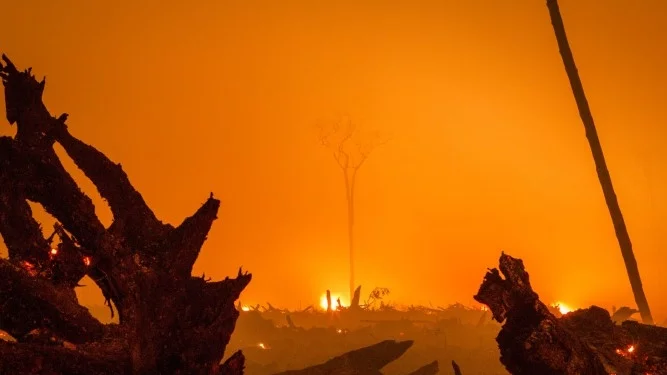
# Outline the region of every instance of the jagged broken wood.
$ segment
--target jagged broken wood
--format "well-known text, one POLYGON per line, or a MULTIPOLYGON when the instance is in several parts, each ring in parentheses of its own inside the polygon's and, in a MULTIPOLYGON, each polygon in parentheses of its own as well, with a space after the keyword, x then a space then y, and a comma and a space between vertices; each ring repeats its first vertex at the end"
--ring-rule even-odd
MULTIPOLYGON (((15 374, 39 371, 77 374, 79 369, 88 368, 87 374, 106 373, 169 374, 215 374, 224 371, 220 363, 238 314, 233 304, 252 277, 240 270, 237 278, 214 282, 191 276, 191 270, 219 209, 220 202, 211 195, 195 214, 174 227, 158 220, 120 166, 110 160, 101 152, 73 136, 66 125, 67 115, 52 116, 42 101, 45 80, 38 82, 29 70, 21 71, 3 54, 0 72, 4 87, 7 119, 11 125, 17 124, 16 137, 0 137, 0 231, 9 251, 9 260, 0 261, 0 328, 12 334, 20 342, 0 344, 0 368, 16 368, 15 374), (102 325, 77 303, 73 288, 85 274, 91 277, 118 310, 120 327, 102 325), (53 148, 57 141, 75 163, 93 183, 111 208, 114 223, 106 229, 97 217, 92 200, 83 193, 61 163, 53 148), (28 200, 39 203, 63 225, 57 229, 61 244, 52 247, 53 236, 44 239, 40 226, 32 216, 28 200), (37 350, 31 340, 42 336, 51 338, 37 350), (114 350, 107 350, 110 342, 114 350)), ((238 353, 224 365, 225 370, 243 368, 242 354, 238 353)))
POLYGON ((503 253, 500 258, 499 269, 489 269, 475 299, 489 307, 495 320, 504 324, 497 338, 501 354, 500 360, 511 374, 573 375, 578 374, 603 375, 612 374, 620 375, 667 374, 667 329, 628 321, 616 326, 606 310, 594 306, 567 314, 557 319, 533 290, 522 261, 503 253))

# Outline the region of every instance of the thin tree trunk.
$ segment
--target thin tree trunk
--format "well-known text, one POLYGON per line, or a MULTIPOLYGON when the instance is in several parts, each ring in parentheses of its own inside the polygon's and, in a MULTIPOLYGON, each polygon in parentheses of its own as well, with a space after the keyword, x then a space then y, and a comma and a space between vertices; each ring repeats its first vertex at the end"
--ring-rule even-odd
POLYGON ((344 175, 345 181, 346 195, 348 219, 348 239, 349 261, 349 299, 352 300, 354 292, 355 286, 354 259, 354 238, 353 234, 354 222, 354 183, 356 176, 356 169, 350 178, 347 170, 344 170, 345 176, 344 175))
POLYGON ((586 133, 595 163, 597 173, 611 217, 630 281, 635 300, 644 323, 652 325, 653 321, 647 300, 642 285, 638 266, 633 252, 632 245, 616 195, 613 186, 593 119, 568 41, 557 0, 547 0, 547 5, 561 55, 586 133))

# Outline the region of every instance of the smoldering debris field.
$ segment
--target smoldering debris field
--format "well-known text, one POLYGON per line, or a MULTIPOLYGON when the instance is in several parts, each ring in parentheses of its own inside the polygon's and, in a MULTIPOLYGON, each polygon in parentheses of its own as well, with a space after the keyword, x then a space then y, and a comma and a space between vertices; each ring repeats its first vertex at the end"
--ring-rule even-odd
POLYGON ((229 346, 244 353, 247 374, 284 374, 356 373, 413 374, 575 374, 667 374, 666 349, 667 329, 637 322, 633 317, 638 311, 627 307, 618 308, 611 312, 595 306, 562 314, 558 306, 544 305, 530 286, 528 273, 524 270, 522 260, 502 254, 499 269, 490 269, 475 298, 485 305, 476 309, 459 304, 442 307, 412 306, 400 309, 382 303, 372 291, 369 298, 374 304, 369 306, 329 308, 325 311, 313 305, 297 312, 276 308, 269 303, 262 306, 238 306, 241 313, 229 346))
POLYGON ((289 311, 276 308, 270 304, 251 307, 243 306, 229 345, 231 351, 242 349, 246 359, 246 374, 274 374, 282 371, 299 369, 323 363, 346 352, 374 345, 385 340, 412 343, 397 359, 387 358, 388 364, 381 371, 385 374, 407 374, 436 361, 441 368, 441 373, 449 373, 453 370, 450 362, 454 361, 469 374, 507 374, 499 360, 499 354, 495 338, 500 330, 500 325, 492 321, 490 312, 457 304, 445 307, 421 307, 415 306, 400 308, 378 302, 373 307, 354 309, 345 308, 327 312, 319 306, 312 306, 301 311, 289 311))
POLYGON ((375 306, 346 307, 324 311, 309 307, 301 311, 289 311, 276 308, 269 304, 262 306, 239 306, 241 313, 229 347, 245 352, 247 374, 262 374, 377 373, 381 369, 383 374, 508 374, 607 374, 667 374, 666 349, 667 329, 639 323, 632 318, 638 311, 627 307, 616 308, 613 313, 596 306, 562 314, 558 307, 543 304, 531 287, 521 261, 503 253, 500 259, 500 267, 489 271, 475 298, 486 305, 478 309, 456 304, 445 307, 412 306, 401 309, 379 303, 375 306), (393 350, 386 350, 389 345, 398 346, 393 350))

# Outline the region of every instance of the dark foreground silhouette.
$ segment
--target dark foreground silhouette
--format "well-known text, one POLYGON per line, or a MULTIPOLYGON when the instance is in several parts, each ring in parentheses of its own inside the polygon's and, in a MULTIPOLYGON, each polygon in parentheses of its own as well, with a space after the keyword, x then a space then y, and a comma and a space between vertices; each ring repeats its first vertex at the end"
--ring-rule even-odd
POLYGON ((0 231, 9 251, 9 259, 0 259, 0 328, 17 339, 17 343, 0 342, 0 373, 13 374, 198 374, 241 373, 243 360, 240 353, 225 364, 219 365, 238 316, 234 303, 252 276, 240 271, 237 278, 214 282, 191 276, 192 267, 219 208, 219 201, 211 196, 194 214, 175 227, 159 221, 133 186, 119 164, 115 164, 99 151, 77 139, 68 131, 65 114, 53 118, 41 100, 46 81, 38 82, 29 70, 21 71, 3 54, 1 68, 8 122, 17 126, 16 137, 0 137, 0 231), (55 142, 59 143, 75 163, 93 183, 113 212, 113 224, 106 229, 96 216, 92 201, 80 189, 61 163, 53 148, 55 142), (85 275, 90 276, 102 290, 112 313, 114 305, 121 324, 103 325, 78 303, 73 289, 85 275), (58 222, 51 237, 44 239, 40 226, 33 217, 28 200, 40 203, 58 222))

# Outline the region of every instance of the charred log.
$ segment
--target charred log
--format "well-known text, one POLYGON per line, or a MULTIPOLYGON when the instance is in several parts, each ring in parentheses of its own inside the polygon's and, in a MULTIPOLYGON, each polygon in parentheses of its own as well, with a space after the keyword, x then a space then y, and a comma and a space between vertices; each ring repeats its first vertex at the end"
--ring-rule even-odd
POLYGON ((380 370, 388 364, 403 355, 412 345, 413 341, 403 341, 399 342, 391 340, 386 340, 374 345, 348 352, 332 359, 322 364, 310 367, 300 370, 294 370, 282 372, 275 375, 322 375, 345 374, 360 374, 371 375, 376 374, 381 375, 380 370))

